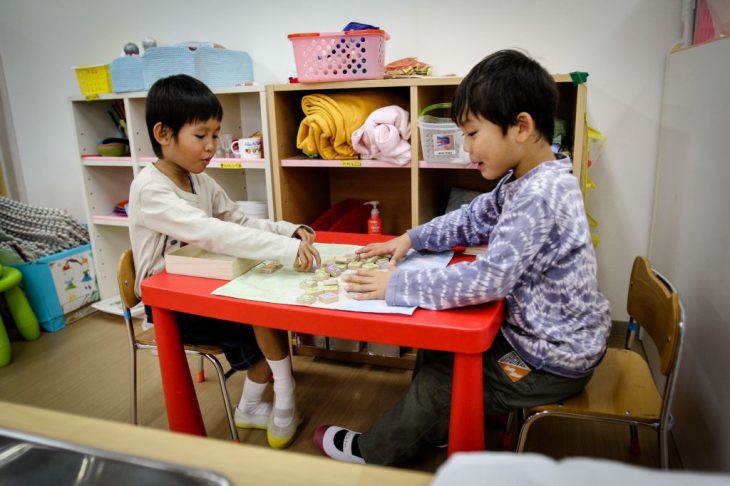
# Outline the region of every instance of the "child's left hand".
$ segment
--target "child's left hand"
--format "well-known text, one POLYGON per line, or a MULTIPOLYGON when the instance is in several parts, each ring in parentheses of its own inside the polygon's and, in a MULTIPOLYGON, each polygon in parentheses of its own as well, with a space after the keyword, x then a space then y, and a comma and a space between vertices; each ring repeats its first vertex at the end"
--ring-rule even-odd
POLYGON ((345 275, 341 278, 346 282, 345 290, 349 292, 353 292, 353 298, 356 300, 384 300, 389 282, 393 272, 392 266, 387 270, 358 270, 355 274, 345 275))
POLYGON ((315 236, 314 234, 304 227, 299 227, 294 233, 293 237, 297 238, 307 243, 311 244, 314 242, 315 236))

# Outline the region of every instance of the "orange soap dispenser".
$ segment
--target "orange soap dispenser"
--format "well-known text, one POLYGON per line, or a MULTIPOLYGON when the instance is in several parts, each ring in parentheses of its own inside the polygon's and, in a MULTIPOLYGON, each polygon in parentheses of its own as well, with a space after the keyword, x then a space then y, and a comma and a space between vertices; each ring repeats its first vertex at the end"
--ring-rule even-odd
POLYGON ((377 207, 380 201, 370 201, 363 204, 368 204, 372 205, 370 217, 367 221, 367 228, 368 234, 382 234, 382 220, 379 215, 379 211, 377 207))

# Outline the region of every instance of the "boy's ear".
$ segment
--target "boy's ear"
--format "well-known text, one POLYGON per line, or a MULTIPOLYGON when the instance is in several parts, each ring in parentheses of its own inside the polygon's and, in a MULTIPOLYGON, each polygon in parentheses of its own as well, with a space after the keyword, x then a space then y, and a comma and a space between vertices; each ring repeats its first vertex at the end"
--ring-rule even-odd
POLYGON ((520 112, 517 116, 515 125, 517 128, 516 141, 523 143, 529 140, 535 132, 535 125, 534 120, 530 114, 526 112, 520 112))
POLYGON ((157 122, 153 128, 153 134, 157 142, 162 146, 169 145, 172 139, 172 132, 169 127, 165 126, 161 122, 157 122))

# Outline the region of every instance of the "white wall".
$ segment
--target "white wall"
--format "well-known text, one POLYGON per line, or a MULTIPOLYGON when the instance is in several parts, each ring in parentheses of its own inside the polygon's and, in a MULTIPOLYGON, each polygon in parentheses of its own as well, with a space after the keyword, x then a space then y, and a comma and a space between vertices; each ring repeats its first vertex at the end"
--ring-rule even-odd
POLYGON ((167 0, 110 2, 95 0, 70 0, 58 2, 0 0, 0 47, 28 202, 39 205, 67 208, 80 219, 84 220, 81 173, 75 151, 67 97, 79 92, 71 66, 106 63, 118 55, 127 41, 139 43, 147 34, 167 43, 195 40, 215 41, 233 49, 247 50, 253 56, 255 79, 261 83, 284 82, 294 71, 293 54, 287 33, 338 30, 351 20, 382 26, 392 37, 386 48, 388 61, 413 54, 434 65, 435 74, 464 73, 491 51, 507 47, 523 47, 553 72, 589 71, 588 90, 589 120, 609 138, 604 155, 591 174, 599 186, 589 197, 588 207, 601 223, 602 242, 598 250, 601 285, 613 305, 615 319, 625 319, 625 295, 632 256, 647 252, 665 54, 680 35, 680 0, 617 0, 613 2, 577 0, 522 0, 516 3, 502 0, 373 0, 361 2, 281 0, 271 1, 212 0, 201 2, 167 0))
POLYGON ((674 411, 677 418, 674 435, 686 468, 730 471, 730 422, 726 419, 730 405, 730 356, 727 349, 730 338, 730 301, 728 297, 728 277, 730 273, 730 214, 728 210, 730 187, 730 85, 730 39, 722 39, 675 53, 670 56, 664 97, 657 187, 650 255, 653 263, 677 287, 685 306, 687 318, 684 350, 678 380, 674 411))

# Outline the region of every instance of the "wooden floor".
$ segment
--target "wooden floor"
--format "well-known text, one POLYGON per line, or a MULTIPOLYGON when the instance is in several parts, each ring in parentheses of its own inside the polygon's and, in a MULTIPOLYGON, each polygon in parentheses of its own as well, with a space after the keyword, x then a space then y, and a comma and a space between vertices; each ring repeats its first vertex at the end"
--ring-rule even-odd
MULTIPOLYGON (((0 400, 19 403, 121 422, 129 422, 129 369, 127 340, 122 318, 97 312, 69 325, 55 333, 43 333, 38 341, 25 342, 10 329, 14 359, 9 365, 0 369, 0 400)), ((361 431, 366 429, 403 394, 410 380, 410 371, 331 361, 319 358, 295 356, 294 361, 298 405, 305 419, 290 449, 304 453, 322 455, 311 441, 312 432, 320 425, 333 423, 361 431)), ((581 423, 557 419, 546 419, 533 426, 528 445, 528 451, 542 452, 556 458, 568 456, 585 456, 605 458, 658 468, 656 433, 640 429, 641 455, 634 458, 628 451, 629 433, 627 428, 611 425, 581 423)), ((139 368, 139 421, 142 426, 165 429, 167 425, 157 357, 141 350, 138 354, 139 368)), ((207 381, 195 385, 208 434, 215 439, 228 440, 229 434, 220 392, 212 368, 206 367, 207 381)), ((423 454, 419 461, 406 466, 415 469, 433 471, 447 458, 443 449, 434 449, 423 454)), ((499 450, 503 426, 495 420, 487 425, 487 450, 499 450)), ((267 447, 265 432, 257 430, 239 430, 241 442, 267 447)), ((244 373, 235 373, 228 382, 232 400, 237 403, 241 393, 244 373)), ((681 467, 673 450, 669 461, 673 468, 681 467)), ((197 369, 198 359, 190 358, 192 368, 197 369)))

